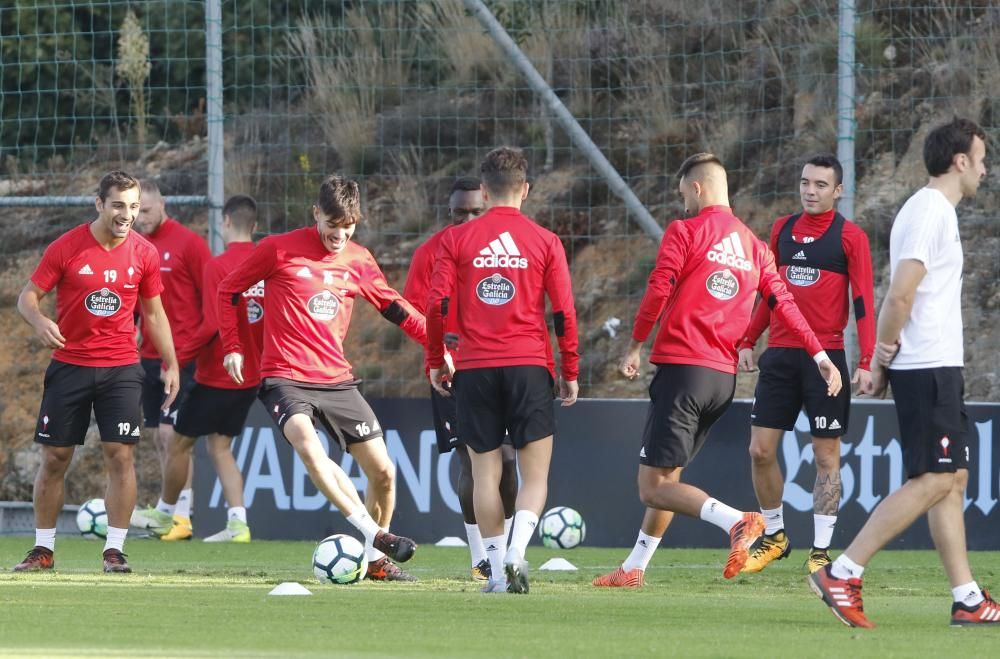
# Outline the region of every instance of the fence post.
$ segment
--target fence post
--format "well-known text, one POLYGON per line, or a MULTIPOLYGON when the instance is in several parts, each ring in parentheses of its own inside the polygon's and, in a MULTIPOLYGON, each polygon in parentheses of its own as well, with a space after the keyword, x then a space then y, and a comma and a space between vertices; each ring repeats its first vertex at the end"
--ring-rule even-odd
POLYGON ((208 137, 208 170, 207 193, 209 205, 209 245, 213 254, 220 254, 224 249, 221 231, 224 197, 223 92, 222 69, 222 23, 221 0, 206 0, 206 114, 208 137))
MULTIPOLYGON (((856 192, 855 169, 855 137, 856 131, 855 108, 855 35, 856 13, 855 0, 839 0, 838 79, 837 112, 837 155, 843 167, 843 193, 838 203, 840 213, 851 220, 855 219, 855 196, 856 192)), ((849 322, 845 332, 845 347, 849 362, 859 357, 859 347, 853 304, 849 304, 849 322)), ((852 295, 856 296, 858 292, 852 291, 852 295)))

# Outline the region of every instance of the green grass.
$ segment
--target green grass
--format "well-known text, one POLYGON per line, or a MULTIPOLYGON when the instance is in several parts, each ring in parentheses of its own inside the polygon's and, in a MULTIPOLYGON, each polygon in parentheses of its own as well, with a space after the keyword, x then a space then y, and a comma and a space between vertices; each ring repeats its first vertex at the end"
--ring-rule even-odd
MULTIPOLYGON (((559 553, 531 546, 528 557, 534 567, 558 554, 580 567, 579 572, 532 572, 530 596, 485 596, 469 578, 467 550, 424 546, 407 567, 422 580, 416 584, 362 583, 351 587, 315 583, 309 566, 312 542, 257 542, 244 546, 130 540, 126 547, 135 574, 107 576, 100 572, 100 542, 59 537, 56 574, 0 574, 0 654, 119 656, 591 656, 650 655, 731 657, 760 655, 909 657, 949 655, 960 649, 963 656, 995 656, 1000 643, 1000 629, 953 629, 948 626, 950 600, 947 582, 933 552, 882 552, 865 577, 866 613, 880 626, 874 630, 854 630, 841 626, 805 585, 801 550, 762 573, 726 581, 720 576, 726 550, 659 549, 647 574, 647 587, 636 593, 590 587, 590 578, 616 566, 626 550, 585 548, 559 553), (315 594, 311 597, 267 597, 268 590, 281 581, 300 581, 315 594)), ((974 572, 982 585, 997 584, 998 552, 971 553, 974 572)), ((0 555, 5 565, 15 564, 29 547, 31 538, 0 537, 0 555)))

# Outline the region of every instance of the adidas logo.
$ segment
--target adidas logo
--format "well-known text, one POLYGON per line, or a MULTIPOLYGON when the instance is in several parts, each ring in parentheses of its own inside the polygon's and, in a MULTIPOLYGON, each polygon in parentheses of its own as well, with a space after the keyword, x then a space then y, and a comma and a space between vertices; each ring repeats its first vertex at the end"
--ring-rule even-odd
POLYGON ((841 429, 841 425, 838 420, 834 419, 829 425, 828 429, 831 430, 837 430, 841 429))
POLYGON ((713 246, 713 251, 709 251, 707 255, 708 260, 714 262, 747 271, 753 270, 751 262, 747 259, 740 240, 739 234, 734 231, 720 242, 713 246))
POLYGON ((79 275, 93 275, 94 273, 90 265, 86 263, 78 272, 79 275))
POLYGON ((644 540, 640 540, 638 544, 644 547, 648 547, 648 543, 644 540))
POLYGON ((496 545, 492 543, 490 545, 486 547, 486 551, 495 551, 498 549, 496 545))
POLYGON ((644 458, 646 458, 647 457, 645 452, 644 445, 640 450, 639 457, 644 458))
POLYGON ((140 427, 136 426, 131 433, 132 438, 133 437, 139 437, 140 435, 140 427))
POLYGON ((792 258, 794 260, 806 260, 807 258, 805 254, 804 255, 804 251, 800 250, 800 251, 793 255, 792 258))
POLYGON ((479 256, 473 260, 473 266, 477 268, 490 268, 505 267, 523 269, 528 268, 528 260, 524 258, 519 258, 521 253, 514 242, 509 232, 502 232, 498 238, 491 241, 488 247, 482 249, 479 256))
POLYGON ((313 274, 307 266, 305 266, 296 272, 296 276, 304 278, 312 278, 313 274))

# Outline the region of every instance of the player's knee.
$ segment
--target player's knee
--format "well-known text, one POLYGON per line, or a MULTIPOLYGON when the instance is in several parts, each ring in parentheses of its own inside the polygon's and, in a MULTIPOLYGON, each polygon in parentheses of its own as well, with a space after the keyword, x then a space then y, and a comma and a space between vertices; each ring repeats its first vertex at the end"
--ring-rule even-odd
POLYGON ((41 470, 45 476, 59 476, 64 475, 72 460, 73 452, 69 452, 58 450, 45 450, 42 455, 41 470))
POLYGON ((953 475, 955 476, 952 487, 952 491, 957 491, 960 495, 963 494, 968 484, 969 474, 968 469, 960 469, 953 475))
POLYGON ((760 442, 751 441, 749 449, 749 454, 752 461, 757 465, 767 465, 776 462, 776 447, 760 442))
POLYGON ((815 450, 816 445, 814 443, 814 457, 817 471, 823 473, 831 473, 838 472, 840 468, 839 444, 836 451, 825 449, 815 450))
POLYGON ((388 490, 393 488, 395 480, 395 469, 393 465, 389 460, 384 463, 379 464, 371 470, 371 473, 366 473, 370 485, 375 488, 383 491, 388 490))

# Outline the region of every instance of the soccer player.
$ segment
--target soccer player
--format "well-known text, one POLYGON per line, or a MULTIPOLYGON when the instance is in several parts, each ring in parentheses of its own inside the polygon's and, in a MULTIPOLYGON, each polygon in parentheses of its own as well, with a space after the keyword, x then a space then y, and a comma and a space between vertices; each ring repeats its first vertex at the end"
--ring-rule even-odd
POLYGON ((444 362, 443 334, 453 298, 459 310, 456 321, 460 344, 456 352, 454 377, 458 427, 470 454, 474 485, 474 507, 492 572, 484 592, 528 593, 527 563, 523 556, 545 504, 554 429, 552 349, 545 317, 545 296, 549 297, 561 358, 560 396, 564 407, 575 403, 578 392, 578 343, 575 308, 565 251, 558 237, 519 212, 528 192, 527 163, 522 151, 503 146, 488 153, 481 166, 481 187, 487 212, 474 221, 446 232, 440 241, 428 303, 427 357, 431 383, 441 396, 448 397, 448 372, 441 373, 444 362), (518 493, 509 550, 504 533, 504 508, 500 493, 502 470, 501 446, 507 434, 517 452, 517 462, 523 482, 518 493))
POLYGON ((168 321, 162 305, 159 259, 154 246, 130 230, 140 209, 140 183, 126 172, 114 171, 102 177, 95 202, 98 218, 68 231, 48 246, 39 264, 19 296, 17 308, 47 348, 55 349, 46 376, 34 441, 42 445, 41 462, 34 484, 33 495, 36 526, 35 545, 13 571, 52 570, 57 518, 63 506, 65 476, 77 445, 83 445, 93 409, 100 434, 108 482, 105 496, 108 518, 108 533, 103 554, 104 572, 132 572, 122 551, 136 497, 134 447, 141 437, 140 401, 144 374, 138 360, 133 313, 138 299, 147 319, 146 334, 161 356, 163 409, 173 403, 180 382, 168 321), (56 321, 41 312, 40 300, 56 289, 56 321))
POLYGON ((317 203, 313 208, 314 226, 268 237, 218 285, 220 332, 226 370, 237 384, 245 386, 244 370, 248 349, 238 331, 239 303, 245 290, 263 280, 267 293, 264 300, 264 339, 259 396, 275 424, 302 460, 314 484, 364 536, 369 559, 367 578, 377 580, 416 580, 390 560, 409 561, 417 546, 412 540, 387 532, 395 503, 395 469, 388 454, 378 420, 363 397, 342 348, 356 298, 363 298, 417 342, 425 341, 424 319, 389 285, 371 253, 350 240, 361 217, 358 183, 333 175, 322 182, 317 203), (349 477, 324 449, 313 422, 321 424, 331 438, 352 455, 368 478, 367 510, 349 477))
POLYGON ((181 490, 190 479, 189 469, 194 445, 199 436, 207 436, 208 452, 218 475, 228 508, 226 528, 206 538, 206 542, 250 542, 251 535, 243 499, 243 479, 231 450, 232 437, 241 434, 260 382, 260 348, 263 342, 264 283, 258 282, 243 292, 238 301, 240 309, 237 315, 241 344, 246 347, 242 386, 234 383, 224 368, 218 318, 218 283, 253 251, 252 237, 257 221, 257 205, 252 197, 236 194, 224 204, 221 232, 227 251, 208 262, 204 268, 201 306, 204 320, 197 332, 177 355, 182 366, 196 359, 195 382, 178 411, 173 437, 168 447, 168 457, 160 500, 152 511, 143 511, 155 528, 170 529, 181 490))
POLYGON ((809 575, 809 585, 847 626, 870 628, 875 626, 864 614, 861 590, 864 568, 880 549, 926 512, 930 532, 952 589, 951 625, 1000 624, 1000 605, 981 589, 972 575, 967 556, 963 498, 968 478, 968 421, 963 398, 963 333, 961 299, 963 256, 955 207, 965 197, 974 195, 985 175, 986 133, 971 120, 957 118, 930 131, 923 145, 923 159, 930 178, 928 184, 910 197, 897 214, 890 233, 890 285, 878 318, 878 341, 871 393, 883 394, 887 379, 893 390, 908 481, 881 501, 853 541, 833 563, 809 575))
MULTIPOLYGON (((827 383, 827 394, 834 397, 841 388, 840 374, 801 315, 775 269, 773 254, 730 210, 726 171, 716 156, 704 152, 685 159, 678 173, 680 194, 690 219, 669 223, 645 293, 635 318, 632 341, 618 368, 630 380, 639 374, 641 348, 656 322, 663 316, 650 358, 657 371, 649 387, 650 403, 641 447, 638 480, 640 498, 648 508, 643 529, 663 533, 676 512, 712 523, 729 534, 731 549, 723 574, 728 579, 740 572, 748 557, 748 548, 761 534, 765 526, 760 513, 739 512, 696 487, 680 482, 682 472, 703 445, 712 426, 730 405, 735 389, 737 361, 736 343, 748 325, 757 291, 806 348, 827 383)), ((644 568, 618 569, 593 581, 596 586, 641 587, 644 568)))
MULTIPOLYGON (((848 430, 851 390, 845 386, 835 398, 827 396, 826 387, 796 335, 772 314, 768 305, 758 304, 745 336, 740 340, 739 363, 742 370, 754 370, 753 345, 770 323, 767 351, 762 354, 752 411, 750 451, 754 489, 765 521, 765 530, 752 552, 742 572, 760 572, 772 561, 789 556, 792 547, 784 529, 782 500, 784 480, 776 456, 783 433, 792 430, 803 404, 809 420, 817 472, 814 488, 814 540, 805 565, 811 573, 831 562, 829 551, 841 496, 840 439, 848 430)), ((838 213, 834 205, 842 193, 842 165, 833 154, 826 153, 810 157, 802 169, 799 184, 802 212, 777 219, 771 231, 770 248, 776 257, 779 275, 825 350, 840 371, 842 380, 857 385, 861 392, 870 389, 870 366, 875 344, 872 267, 868 237, 861 228, 838 213), (859 363, 850 378, 844 349, 844 333, 853 301, 860 348, 859 363)))
MULTIPOLYGON (((163 305, 170 323, 175 349, 182 353, 203 322, 201 306, 202 294, 202 274, 211 254, 205 239, 167 215, 164 200, 157 184, 149 179, 143 179, 141 208, 134 227, 156 247, 160 257, 163 286, 163 305)), ((143 401, 145 428, 155 429, 155 442, 160 462, 163 481, 167 480, 166 467, 178 409, 193 385, 193 361, 181 372, 181 390, 168 412, 161 412, 162 398, 159 385, 160 356, 152 342, 142 341, 140 345, 141 362, 145 370, 143 401)), ((133 525, 151 530, 163 540, 189 540, 192 535, 190 515, 192 503, 191 483, 188 479, 176 508, 174 521, 169 526, 158 526, 153 507, 137 510, 132 519, 133 525)))
MULTIPOLYGON (((458 496, 471 556, 471 570, 473 578, 486 581, 491 577, 491 570, 480 530, 476 522, 473 499, 473 480, 468 449, 460 442, 457 428, 455 396, 443 397, 431 386, 431 405, 439 452, 444 453, 454 450, 459 462, 458 496)), ((454 182, 449 195, 449 213, 451 224, 440 230, 414 251, 403 294, 416 309, 425 314, 435 257, 442 235, 453 228, 483 213, 483 198, 478 178, 462 177, 454 182)), ((511 444, 505 443, 501 448, 503 468, 500 484, 501 497, 504 505, 505 531, 510 531, 517 492, 517 476, 514 450, 511 444)), ((447 319, 444 344, 453 352, 458 346, 455 302, 452 298, 453 307, 447 319)))

